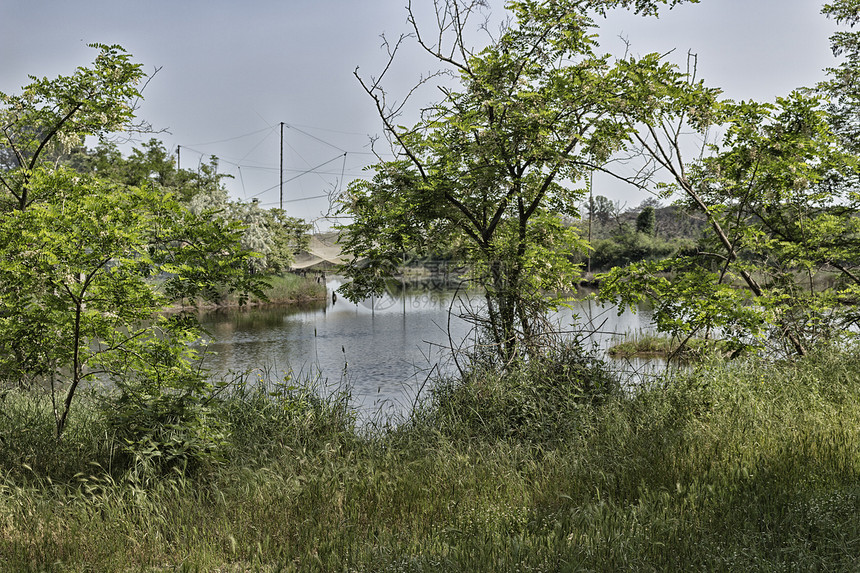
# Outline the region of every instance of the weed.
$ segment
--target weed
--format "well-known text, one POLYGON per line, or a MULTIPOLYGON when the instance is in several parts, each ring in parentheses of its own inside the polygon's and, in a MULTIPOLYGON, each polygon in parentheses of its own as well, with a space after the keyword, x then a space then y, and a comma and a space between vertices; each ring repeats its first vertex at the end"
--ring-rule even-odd
POLYGON ((151 480, 109 467, 111 442, 92 405, 91 427, 71 426, 62 443, 50 446, 50 411, 24 393, 8 393, 0 430, 5 440, 0 461, 0 562, 6 570, 92 571, 534 571, 589 570, 681 571, 692 570, 856 570, 860 535, 860 353, 845 349, 825 351, 797 362, 768 362, 754 357, 725 362, 713 358, 658 379, 632 393, 616 393, 600 366, 583 357, 562 356, 509 373, 474 372, 466 380, 448 380, 412 420, 370 436, 357 429, 342 394, 322 395, 312 384, 290 380, 279 386, 241 385, 209 404, 228 436, 223 463, 208 472, 188 475, 176 467, 151 480))

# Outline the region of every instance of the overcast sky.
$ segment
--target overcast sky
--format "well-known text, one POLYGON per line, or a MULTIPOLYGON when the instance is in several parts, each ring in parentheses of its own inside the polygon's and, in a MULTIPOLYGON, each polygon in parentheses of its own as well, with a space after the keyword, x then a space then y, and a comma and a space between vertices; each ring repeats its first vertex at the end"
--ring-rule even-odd
MULTIPOLYGON (((279 199, 279 123, 285 122, 284 152, 285 208, 294 215, 317 220, 329 207, 325 196, 357 176, 372 159, 368 146, 369 137, 381 132, 373 105, 352 74, 357 65, 367 75, 378 73, 385 60, 379 36, 383 32, 393 37, 408 30, 403 0, 184 0, 180 2, 161 0, 0 0, 0 91, 16 94, 29 75, 54 77, 90 63, 97 52, 85 45, 94 42, 123 45, 147 71, 162 68, 147 88, 139 117, 168 132, 157 135, 171 151, 181 146, 181 167, 192 168, 212 154, 221 157, 221 171, 235 176, 227 185, 235 198, 247 200, 257 196, 265 206, 276 206, 279 199)), ((619 34, 628 38, 634 53, 667 52, 679 63, 689 49, 699 55, 699 76, 734 99, 770 100, 800 86, 811 85, 825 77, 821 69, 834 64, 827 40, 836 27, 820 14, 820 4, 814 0, 703 0, 699 5, 685 5, 664 13, 659 20, 615 12, 601 22, 601 43, 608 52, 620 50, 619 34)), ((433 66, 431 62, 410 50, 399 63, 394 91, 433 66)), ((633 206, 644 198, 641 193, 609 187, 602 193, 633 206)), ((497 14, 501 12, 503 0, 490 1, 497 14)), ((430 6, 431 0, 415 0, 416 5, 430 6)))

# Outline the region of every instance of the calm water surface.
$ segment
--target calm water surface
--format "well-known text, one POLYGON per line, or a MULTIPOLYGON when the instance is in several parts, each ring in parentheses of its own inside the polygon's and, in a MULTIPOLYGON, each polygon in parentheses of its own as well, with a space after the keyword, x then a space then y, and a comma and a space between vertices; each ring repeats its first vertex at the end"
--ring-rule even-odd
MULTIPOLYGON (((255 371, 272 381, 281 380, 288 372, 295 376, 312 376, 332 390, 346 384, 351 392, 354 406, 365 415, 380 411, 398 414, 407 413, 433 367, 450 373, 455 368, 450 358, 450 341, 459 344, 473 336, 469 324, 455 316, 448 318, 455 292, 439 290, 411 290, 404 294, 379 296, 355 305, 342 298, 304 307, 276 306, 243 310, 220 310, 203 314, 200 320, 213 339, 205 363, 216 373, 255 371)), ((587 300, 574 302, 574 309, 561 312, 555 317, 559 327, 565 330, 600 329, 591 340, 604 350, 612 339, 628 334, 650 330, 650 313, 643 311, 618 315, 614 309, 605 309, 587 300)), ((639 361, 617 365, 625 369, 647 370, 651 367, 647 362, 639 361)), ((330 293, 340 286, 340 281, 332 280, 327 285, 330 293)))

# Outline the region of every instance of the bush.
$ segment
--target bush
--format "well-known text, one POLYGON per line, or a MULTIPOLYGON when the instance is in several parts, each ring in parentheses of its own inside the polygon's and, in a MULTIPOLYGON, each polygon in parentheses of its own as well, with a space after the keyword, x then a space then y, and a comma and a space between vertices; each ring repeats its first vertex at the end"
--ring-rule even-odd
POLYGON ((454 438, 489 440, 524 440, 530 442, 555 443, 578 431, 578 413, 618 392, 620 385, 605 363, 574 342, 561 342, 549 349, 544 355, 506 371, 477 367, 467 372, 463 378, 446 378, 439 381, 431 392, 431 398, 413 417, 415 421, 423 420, 454 438))
POLYGON ((70 421, 66 433, 58 440, 55 433, 55 420, 51 399, 40 389, 15 388, 0 393, 0 474, 24 479, 47 477, 58 482, 70 480, 77 474, 91 472, 94 466, 110 467, 114 445, 98 404, 99 398, 94 392, 82 392, 78 403, 74 405, 75 417, 70 421))
POLYGON ((219 464, 223 458, 222 451, 227 442, 227 430, 212 410, 212 404, 218 390, 209 380, 207 372, 195 365, 196 351, 190 345, 193 340, 190 336, 174 338, 168 330, 161 338, 150 340, 141 352, 128 359, 125 370, 114 373, 113 380, 117 392, 103 394, 103 414, 107 425, 118 443, 122 454, 118 459, 120 466, 133 471, 156 475, 175 470, 189 472, 219 464))
POLYGON ((593 242, 592 269, 606 269, 627 265, 634 262, 649 260, 660 260, 672 257, 680 252, 690 249, 694 246, 694 241, 690 239, 664 239, 641 233, 628 231, 608 239, 601 239, 593 242))

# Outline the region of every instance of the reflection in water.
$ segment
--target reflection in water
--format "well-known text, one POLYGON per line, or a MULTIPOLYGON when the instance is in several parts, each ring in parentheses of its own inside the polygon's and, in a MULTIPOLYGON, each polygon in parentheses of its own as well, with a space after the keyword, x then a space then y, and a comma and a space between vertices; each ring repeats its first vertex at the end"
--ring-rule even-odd
MULTIPOLYGON (((454 295, 452 291, 429 290, 383 295, 355 305, 342 297, 332 297, 327 301, 305 306, 274 306, 262 308, 221 310, 205 313, 200 320, 214 340, 205 364, 216 373, 256 370, 273 381, 281 380, 288 373, 316 378, 332 389, 343 383, 348 384, 354 404, 363 413, 372 413, 381 409, 397 413, 408 411, 421 385, 434 366, 445 373, 454 370, 447 350, 452 340, 456 346, 472 335, 468 323, 454 316, 449 320, 448 311, 454 295)), ((560 327, 571 331, 596 330, 591 341, 604 351, 613 337, 650 330, 650 312, 616 314, 615 309, 604 309, 586 300, 573 302, 573 308, 560 311, 555 318, 560 327)), ((341 283, 331 280, 327 285, 332 293, 341 283)), ((635 368, 649 368, 645 361, 630 363, 635 368)))

